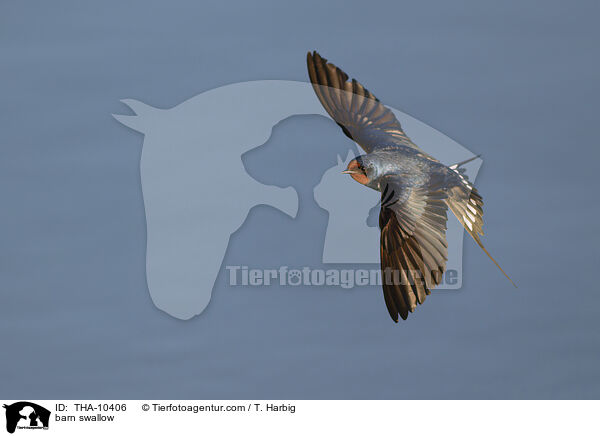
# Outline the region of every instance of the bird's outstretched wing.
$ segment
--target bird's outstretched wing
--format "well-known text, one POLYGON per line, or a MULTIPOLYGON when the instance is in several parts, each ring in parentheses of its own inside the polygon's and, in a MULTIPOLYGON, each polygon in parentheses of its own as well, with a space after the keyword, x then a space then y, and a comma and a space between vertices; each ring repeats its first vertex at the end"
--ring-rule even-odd
POLYGON ((376 150, 408 147, 420 150, 408 137, 404 132, 399 122, 391 111, 382 104, 378 99, 359 83, 355 80, 348 81, 348 75, 340 69, 323 58, 316 51, 307 55, 307 63, 310 80, 317 96, 328 113, 341 128, 348 137, 357 143, 368 153, 376 150))
POLYGON ((447 210, 443 176, 432 174, 424 183, 408 184, 398 175, 385 176, 381 183, 381 209, 379 219, 381 234, 380 248, 383 292, 386 305, 390 315, 394 321, 398 322, 398 314, 403 319, 407 318, 409 312, 413 312, 418 304, 422 304, 432 288, 439 284, 447 262, 447 244, 445 235, 447 218, 447 210))

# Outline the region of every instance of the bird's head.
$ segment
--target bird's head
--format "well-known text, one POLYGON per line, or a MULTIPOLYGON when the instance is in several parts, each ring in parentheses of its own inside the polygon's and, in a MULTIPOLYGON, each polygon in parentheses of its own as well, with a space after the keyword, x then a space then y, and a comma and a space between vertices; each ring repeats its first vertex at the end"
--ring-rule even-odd
POLYGON ((348 174, 356 181, 364 185, 366 185, 370 182, 371 178, 369 175, 369 166, 364 164, 365 163, 361 157, 357 157, 359 158, 354 159, 349 162, 346 170, 341 173, 348 174))

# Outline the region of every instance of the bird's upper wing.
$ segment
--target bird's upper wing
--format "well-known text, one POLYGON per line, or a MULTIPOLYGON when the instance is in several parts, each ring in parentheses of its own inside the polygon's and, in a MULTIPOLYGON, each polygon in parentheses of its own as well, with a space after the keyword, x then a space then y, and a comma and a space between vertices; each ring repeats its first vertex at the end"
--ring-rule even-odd
POLYGON ((386 175, 381 182, 381 209, 379 219, 381 234, 380 248, 383 292, 387 308, 393 320, 398 322, 398 313, 404 320, 416 307, 417 303, 422 304, 432 288, 439 284, 447 262, 447 244, 445 235, 447 216, 446 195, 443 189, 444 181, 442 176, 433 174, 424 183, 408 184, 398 175, 386 175))
POLYGON ((316 51, 307 55, 307 64, 310 79, 317 96, 326 110, 333 119, 342 129, 347 136, 357 143, 368 153, 376 149, 390 149, 404 146, 419 149, 407 136, 392 111, 387 108, 370 92, 354 79, 350 83, 346 73, 323 58, 316 51))

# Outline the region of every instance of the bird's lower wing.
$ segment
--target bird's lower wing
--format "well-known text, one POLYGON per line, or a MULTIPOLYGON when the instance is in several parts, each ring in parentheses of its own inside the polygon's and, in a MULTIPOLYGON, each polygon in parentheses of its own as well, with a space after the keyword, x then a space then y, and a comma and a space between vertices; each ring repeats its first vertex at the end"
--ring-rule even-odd
POLYGON ((383 292, 386 305, 390 315, 394 321, 398 322, 398 314, 403 319, 407 318, 409 312, 413 312, 418 304, 422 304, 432 288, 440 283, 445 267, 447 259, 446 225, 447 217, 446 195, 443 189, 443 177, 433 175, 426 182, 419 186, 405 186, 399 176, 386 176, 382 182, 381 190, 382 194, 379 224, 381 231, 380 249, 383 292))

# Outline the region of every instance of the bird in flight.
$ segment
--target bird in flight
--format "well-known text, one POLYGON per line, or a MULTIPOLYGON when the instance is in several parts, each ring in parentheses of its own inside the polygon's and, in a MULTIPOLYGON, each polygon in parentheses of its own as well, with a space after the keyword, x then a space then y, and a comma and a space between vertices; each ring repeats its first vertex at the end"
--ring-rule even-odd
POLYGON ((466 230, 508 279, 513 282, 485 248, 480 238, 483 234, 483 199, 469 181, 461 166, 475 158, 448 167, 423 151, 406 135, 395 115, 362 85, 314 51, 307 54, 308 73, 316 95, 325 109, 346 135, 360 146, 366 153, 350 161, 344 173, 348 174, 356 181, 381 193, 379 221, 382 282, 384 298, 390 316, 397 323, 399 315, 403 320, 424 301, 431 290, 440 283, 447 260, 446 224, 448 207, 466 230))

